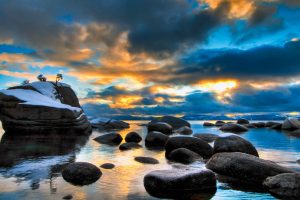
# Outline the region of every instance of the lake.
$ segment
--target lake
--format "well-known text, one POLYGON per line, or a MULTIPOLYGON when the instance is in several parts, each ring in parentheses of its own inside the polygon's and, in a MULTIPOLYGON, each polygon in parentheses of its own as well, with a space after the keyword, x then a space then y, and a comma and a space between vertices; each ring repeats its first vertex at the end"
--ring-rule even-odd
MULTIPOLYGON (((159 151, 147 150, 142 140, 143 148, 121 152, 117 146, 111 146, 97 143, 94 138, 105 133, 94 130, 90 137, 65 138, 55 137, 26 137, 5 135, 1 126, 0 133, 1 141, 0 145, 1 161, 6 167, 0 167, 0 199, 62 199, 64 195, 72 194, 74 199, 157 199, 149 195, 145 190, 143 184, 143 179, 144 175, 151 171, 159 169, 170 169, 178 166, 178 164, 166 161, 163 151, 159 151), (109 162, 115 164, 115 168, 111 170, 101 168, 102 174, 101 178, 96 182, 90 185, 80 187, 71 185, 63 179, 60 172, 66 164, 75 161, 83 161, 92 163, 97 166, 109 162), (149 156, 158 159, 160 163, 156 165, 147 165, 139 163, 133 160, 137 156, 149 156)), ((297 138, 281 131, 272 130, 267 128, 249 129, 249 131, 240 135, 250 141, 257 149, 261 158, 273 161, 281 165, 300 171, 300 166, 296 161, 300 156, 300 136, 297 138)), ((266 192, 254 191, 245 188, 233 188, 229 185, 225 183, 218 183, 216 192, 211 199, 216 200, 233 199, 277 199, 266 192)), ((137 131, 144 139, 147 132, 146 127, 138 125, 146 121, 129 121, 131 128, 120 131, 123 138, 129 131, 137 131)), ((191 122, 194 133, 209 133, 222 134, 216 127, 211 127, 207 128, 202 126, 203 121, 189 121, 191 122)), ((203 168, 205 164, 199 161, 191 164, 192 168, 203 168)))

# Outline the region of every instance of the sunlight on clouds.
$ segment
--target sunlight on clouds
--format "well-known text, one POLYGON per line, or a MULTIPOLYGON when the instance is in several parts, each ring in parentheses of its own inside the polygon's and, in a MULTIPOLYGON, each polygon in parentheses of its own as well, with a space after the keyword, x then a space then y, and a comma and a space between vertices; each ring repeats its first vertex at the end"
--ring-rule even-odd
POLYGON ((227 80, 223 81, 200 81, 198 85, 198 86, 200 90, 208 92, 223 93, 237 87, 237 81, 233 80, 227 80))
POLYGON ((136 103, 142 99, 143 98, 137 95, 121 95, 123 96, 118 96, 115 98, 114 99, 111 105, 110 104, 111 108, 132 108, 136 107, 135 104, 136 103))

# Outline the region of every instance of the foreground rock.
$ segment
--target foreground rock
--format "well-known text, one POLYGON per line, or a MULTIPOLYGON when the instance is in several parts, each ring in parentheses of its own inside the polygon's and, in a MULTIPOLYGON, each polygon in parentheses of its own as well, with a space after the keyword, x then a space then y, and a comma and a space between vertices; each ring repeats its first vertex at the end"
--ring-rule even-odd
POLYGON ((148 126, 148 132, 155 131, 157 131, 165 134, 168 135, 172 134, 172 126, 166 123, 162 122, 155 122, 157 123, 152 122, 154 123, 149 123, 148 126))
POLYGON ((126 142, 128 143, 124 143, 119 146, 119 149, 123 151, 125 150, 129 150, 137 148, 141 148, 142 146, 137 143, 133 142, 126 142))
POLYGON ((142 138, 138 133, 134 132, 131 132, 127 134, 125 138, 125 141, 128 142, 134 142, 139 143, 142 139, 142 138))
POLYGON ((216 139, 214 145, 213 152, 214 154, 222 152, 240 152, 252 155, 259 157, 258 153, 255 147, 248 141, 236 135, 228 135, 222 136, 222 135, 216 139))
POLYGON ((116 166, 114 164, 110 163, 105 163, 103 164, 99 167, 106 169, 112 169, 116 166))
POLYGON ((158 164, 159 162, 157 159, 149 157, 144 157, 141 156, 133 158, 135 159, 135 161, 146 164, 158 164))
POLYGON ((283 173, 285 174, 280 174, 275 176, 269 177, 263 182, 263 184, 269 191, 271 193, 281 197, 286 198, 300 199, 300 174, 298 173, 283 173))
POLYGON ((166 143, 169 138, 168 136, 160 132, 154 131, 153 132, 149 132, 146 137, 145 139, 145 143, 146 147, 164 147, 166 143))
POLYGON ((244 126, 237 124, 229 123, 227 123, 223 125, 222 126, 220 129, 222 131, 227 132, 238 133, 248 131, 248 130, 249 129, 244 126))
POLYGON ((179 134, 188 135, 192 134, 193 132, 193 130, 189 127, 186 126, 182 127, 176 130, 175 132, 179 134))
POLYGON ((192 136, 203 140, 204 140, 204 141, 209 143, 212 142, 218 138, 219 136, 215 134, 205 133, 202 134, 200 133, 196 134, 195 134, 192 136))
POLYGON ((191 127, 190 123, 183 119, 171 116, 164 116, 162 117, 156 118, 151 121, 150 123, 152 123, 163 122, 168 124, 172 126, 173 129, 178 129, 184 126, 191 127))
POLYGON ((192 163, 193 162, 200 158, 201 158, 198 154, 188 149, 184 148, 179 148, 172 151, 171 152, 168 157, 169 157, 169 161, 170 160, 181 163, 186 164, 192 163))
POLYGON ((207 162, 206 167, 219 174, 231 177, 238 179, 243 182, 247 182, 249 184, 261 184, 267 177, 276 175, 284 173, 293 173, 293 171, 289 169, 276 164, 276 163, 266 160, 261 159, 255 156, 243 153, 237 152, 230 153, 218 153, 213 155, 211 159, 207 162))
POLYGON ((282 129, 285 130, 295 130, 300 129, 300 121, 298 119, 294 118, 288 118, 285 120, 284 121, 282 125, 282 129))
POLYGON ((96 141, 103 144, 113 144, 117 145, 121 143, 123 139, 121 135, 118 133, 107 133, 109 134, 102 135, 94 139, 96 141))
POLYGON ((171 137, 167 142, 165 146, 165 150, 166 150, 165 154, 168 159, 170 158, 169 155, 173 150, 180 148, 185 148, 190 150, 198 154, 202 157, 206 159, 206 158, 210 158, 212 154, 212 148, 209 144, 202 140, 197 138, 193 137, 175 136, 177 137, 171 137))
POLYGON ((69 182, 75 185, 87 185, 92 183, 96 181, 101 177, 102 173, 100 169, 94 165, 89 163, 83 162, 76 162, 74 163, 69 164, 63 169, 62 174, 63 178, 68 182, 69 182))
POLYGON ((153 171, 147 174, 144 178, 144 186, 147 192, 151 195, 160 198, 188 199, 183 197, 186 195, 193 194, 193 192, 210 192, 214 193, 216 189, 216 179, 215 175, 212 171, 208 170, 196 170, 176 169, 171 170, 161 170, 153 171))
POLYGON ((77 97, 75 93, 69 85, 61 83, 56 84, 52 82, 34 82, 29 84, 10 88, 6 90, 0 90, 0 119, 2 122, 2 126, 5 132, 13 134, 65 134, 63 135, 87 134, 91 134, 91 126, 80 105, 77 97))
POLYGON ((119 130, 127 128, 131 127, 130 126, 129 124, 123 121, 116 120, 107 118, 99 117, 101 118, 96 118, 90 121, 92 125, 93 128, 97 128, 101 130, 119 130))
POLYGON ((238 119, 237 122, 237 124, 242 124, 242 125, 251 123, 246 119, 240 118, 242 119, 238 119))

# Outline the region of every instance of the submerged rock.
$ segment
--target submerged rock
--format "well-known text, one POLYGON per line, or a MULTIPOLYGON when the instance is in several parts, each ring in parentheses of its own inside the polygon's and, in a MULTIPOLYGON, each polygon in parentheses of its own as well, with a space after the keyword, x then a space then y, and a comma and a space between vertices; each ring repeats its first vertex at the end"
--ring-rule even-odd
POLYGON ((105 163, 103 164, 99 167, 106 169, 112 169, 116 166, 114 164, 110 163, 105 163))
POLYGON ((73 198, 74 197, 70 194, 65 196, 61 199, 65 199, 68 200, 73 198))
POLYGON ((213 153, 216 154, 216 153, 225 152, 240 152, 245 153, 259 157, 258 153, 255 147, 248 141, 236 135, 233 135, 223 136, 222 135, 216 139, 214 143, 213 153))
POLYGON ((168 124, 172 126, 173 129, 178 129, 184 126, 191 127, 190 123, 183 119, 171 116, 164 116, 162 117, 156 118, 151 121, 150 123, 152 123, 163 122, 168 124))
POLYGON ((298 173, 285 173, 270 177, 268 177, 263 183, 263 185, 268 189, 270 193, 277 195, 281 197, 286 198, 300 199, 300 174, 298 173))
POLYGON ((209 143, 212 142, 218 138, 219 136, 215 134, 205 133, 201 134, 203 133, 196 133, 198 134, 193 134, 193 137, 195 137, 203 140, 204 141, 209 143))
POLYGON ((157 131, 165 134, 168 135, 172 134, 172 126, 166 123, 162 122, 158 122, 154 123, 152 122, 148 124, 148 130, 149 132, 153 131, 157 131))
POLYGON ((153 171, 147 174, 144 178, 144 186, 147 192, 151 195, 160 198, 190 199, 185 196, 190 195, 194 193, 201 192, 210 192, 214 193, 216 189, 216 179, 215 175, 212 171, 208 170, 196 170, 176 169, 171 170, 159 170, 153 171))
POLYGON ((272 127, 274 125, 280 124, 282 123, 275 122, 269 121, 271 122, 268 122, 264 125, 267 127, 272 127))
POLYGON ((134 160, 141 163, 148 164, 157 164, 160 162, 156 159, 151 157, 149 157, 137 156, 139 157, 135 157, 134 160))
POLYGON ((218 120, 217 122, 216 120, 215 126, 222 126, 226 123, 223 121, 218 120))
POLYGON ((203 126, 210 127, 215 126, 215 124, 209 122, 205 122, 204 121, 203 126))
POLYGON ((182 127, 176 130, 175 132, 181 134, 185 135, 189 135, 193 133, 193 130, 189 127, 186 126, 182 127))
POLYGON ((251 123, 246 119, 240 118, 242 119, 238 119, 237 122, 237 124, 242 124, 242 125, 251 123))
POLYGON ((198 154, 188 149, 184 148, 179 148, 170 152, 169 157, 168 155, 169 160, 170 160, 181 163, 186 164, 192 163, 193 162, 200 158, 201 158, 198 154))
POLYGON ((131 127, 130 126, 129 124, 123 121, 106 118, 100 117, 98 118, 96 118, 90 121, 92 125, 93 128, 97 128, 103 130, 101 129, 108 130, 119 130, 127 128, 131 127))
POLYGON ((134 132, 131 132, 127 134, 125 138, 125 141, 128 142, 134 142, 139 143, 142 139, 142 138, 138 133, 134 132))
POLYGON ((223 125, 222 126, 220 129, 222 131, 227 132, 238 133, 248 131, 248 130, 245 126, 237 124, 229 123, 227 123, 223 125))
POLYGON ((166 143, 169 138, 168 136, 160 132, 154 131, 148 133, 145 139, 145 143, 146 147, 164 147, 166 143))
POLYGON ((107 144, 113 144, 117 145, 121 143, 123 139, 121 135, 118 133, 107 133, 109 134, 102 135, 94 139, 96 141, 100 143, 107 144))
POLYGON ((124 143, 119 146, 119 149, 123 151, 126 150, 130 150, 136 148, 138 148, 143 147, 137 143, 133 142, 126 142, 128 143, 124 143))
POLYGON ((68 182, 69 182, 75 185, 87 185, 92 183, 96 181, 101 177, 102 173, 100 169, 94 165, 90 163, 84 162, 76 162, 74 163, 69 164, 63 169, 62 174, 63 178, 68 182))
POLYGON ((166 150, 165 154, 168 159, 170 158, 169 155, 173 150, 180 148, 185 148, 190 150, 198 154, 204 158, 210 158, 212 154, 212 148, 209 144, 202 140, 198 138, 193 137, 177 136, 175 137, 171 137, 167 142, 165 146, 165 150, 166 150))
POLYGON ((230 153, 218 153, 213 155, 206 165, 207 168, 221 175, 229 176, 240 180, 249 184, 261 184, 267 177, 276 175, 284 173, 293 173, 293 171, 287 168, 281 166, 271 161, 261 159, 255 156, 239 152, 232 152, 230 153))

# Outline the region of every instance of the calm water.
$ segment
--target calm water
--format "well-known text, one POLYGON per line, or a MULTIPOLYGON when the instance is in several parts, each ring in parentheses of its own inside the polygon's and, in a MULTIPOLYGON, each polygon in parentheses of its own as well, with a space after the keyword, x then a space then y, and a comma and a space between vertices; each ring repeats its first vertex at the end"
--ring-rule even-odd
MULTIPOLYGON (((157 199, 148 195, 143 186, 143 179, 144 175, 153 170, 162 169, 170 169, 178 166, 178 164, 166 162, 163 151, 151 151, 143 148, 121 152, 117 147, 97 143, 92 139, 104 133, 102 132, 94 131, 90 137, 72 138, 67 139, 57 138, 34 138, 14 137, 6 136, 0 126, 0 137, 2 137, 0 147, 1 161, 12 165, 12 167, 0 168, 0 199, 59 199, 68 194, 72 194, 74 199, 157 199), (113 170, 100 169, 103 173, 102 177, 96 182, 90 185, 81 187, 71 185, 63 180, 60 173, 65 164, 76 161, 84 161, 92 163, 98 166, 109 161, 117 166, 113 170), (161 162, 157 165, 145 165, 134 161, 134 156, 147 156, 154 157, 161 162)), ((252 142, 258 150, 261 158, 271 160, 281 165, 300 171, 300 166, 295 161, 300 158, 300 139, 278 131, 262 128, 264 129, 252 129, 241 136, 252 142)), ((228 185, 224 183, 218 183, 217 193, 211 198, 215 200, 234 199, 261 199, 266 200, 275 198, 267 193, 255 192, 250 190, 238 188, 233 189, 228 185)), ((204 128, 201 121, 191 121, 194 133, 222 133, 216 128, 204 128)), ((120 132, 124 136, 130 131, 135 131, 140 133, 144 138, 147 132, 145 127, 137 126, 143 121, 130 121, 131 128, 120 132)), ((200 168, 204 167, 204 163, 199 162, 191 164, 191 167, 200 168)))

